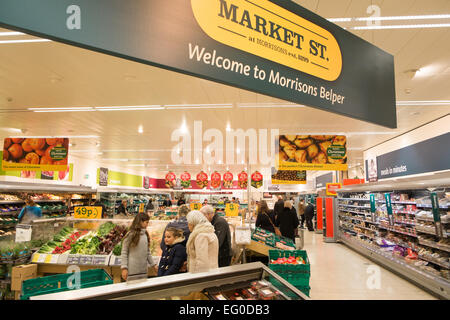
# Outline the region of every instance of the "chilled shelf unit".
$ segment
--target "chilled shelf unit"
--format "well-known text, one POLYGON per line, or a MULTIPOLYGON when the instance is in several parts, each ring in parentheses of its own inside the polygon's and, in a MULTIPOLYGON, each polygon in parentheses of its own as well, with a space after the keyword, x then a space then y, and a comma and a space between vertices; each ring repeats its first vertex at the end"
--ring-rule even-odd
POLYGON ((389 185, 380 182, 344 188, 338 191, 338 210, 339 240, 353 249, 404 277, 430 292, 444 299, 450 299, 450 194, 448 190, 450 179, 418 184, 412 180, 410 184, 406 181, 401 184, 389 185), (431 201, 435 201, 434 207, 431 201))

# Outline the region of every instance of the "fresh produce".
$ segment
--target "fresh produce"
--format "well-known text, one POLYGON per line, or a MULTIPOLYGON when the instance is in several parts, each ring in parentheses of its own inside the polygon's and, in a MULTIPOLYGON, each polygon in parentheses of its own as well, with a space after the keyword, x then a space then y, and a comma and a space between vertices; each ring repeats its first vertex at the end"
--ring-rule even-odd
POLYGON ((126 234, 127 232, 127 228, 123 226, 117 225, 105 236, 100 238, 101 243, 99 244, 97 254, 104 254, 106 255, 111 253, 116 245, 121 241, 126 234))
POLYGON ((29 242, 17 243, 13 241, 7 241, 3 242, 0 242, 0 260, 11 260, 19 258, 24 255, 28 254, 31 247, 31 243, 29 242))
POLYGON ((295 265, 302 264, 306 264, 303 258, 299 256, 298 257, 290 256, 288 258, 284 257, 281 257, 276 260, 271 260, 271 263, 274 264, 291 264, 295 265))
POLYGON ((115 226, 115 224, 111 222, 107 222, 107 223, 102 224, 99 228, 97 232, 98 237, 103 237, 110 233, 111 231, 115 226))
POLYGON ((100 238, 92 232, 90 232, 84 237, 78 240, 77 242, 72 245, 70 253, 73 254, 84 254, 93 255, 97 253, 100 242, 100 238))
POLYGON ((119 256, 121 255, 122 247, 123 239, 121 242, 114 247, 113 252, 114 255, 119 256))

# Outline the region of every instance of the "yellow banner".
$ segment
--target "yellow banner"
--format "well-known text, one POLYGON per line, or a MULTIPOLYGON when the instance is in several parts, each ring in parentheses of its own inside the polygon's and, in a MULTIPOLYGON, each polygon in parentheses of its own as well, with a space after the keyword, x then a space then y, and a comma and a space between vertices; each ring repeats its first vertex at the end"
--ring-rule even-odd
MULTIPOLYGON (((197 22, 205 33, 213 39, 224 44, 261 57, 328 81, 335 81, 342 72, 342 55, 338 42, 330 32, 315 24, 267 0, 191 0, 192 9, 197 22)), ((226 61, 213 58, 214 63, 218 65, 223 63, 225 68, 226 61)), ((297 89, 302 87, 302 83, 298 81, 295 85, 297 89)), ((276 78, 276 72, 270 76, 276 78)))
POLYGON ((225 212, 226 216, 238 216, 239 214, 239 205, 234 203, 227 203, 226 205, 225 212))
POLYGON ((74 218, 79 219, 101 219, 102 217, 102 207, 84 206, 78 206, 80 207, 75 207, 74 212, 74 218))
POLYGON ((200 210, 202 208, 202 204, 200 203, 191 203, 190 206, 191 210, 200 210))
POLYGON ((281 135, 278 139, 278 152, 276 155, 276 162, 278 166, 277 170, 314 170, 345 171, 348 169, 347 160, 346 136, 332 135, 281 135))
POLYGON ((141 203, 139 206, 139 213, 143 213, 145 209, 145 203, 141 203))

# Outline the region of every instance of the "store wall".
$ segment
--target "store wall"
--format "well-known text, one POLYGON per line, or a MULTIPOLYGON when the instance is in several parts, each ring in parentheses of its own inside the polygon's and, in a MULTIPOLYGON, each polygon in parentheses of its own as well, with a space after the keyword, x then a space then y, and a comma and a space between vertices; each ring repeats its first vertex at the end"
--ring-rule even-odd
MULTIPOLYGON (((423 141, 448 133, 450 126, 450 114, 444 117, 418 128, 393 139, 390 140, 369 149, 364 152, 364 162, 369 159, 386 154, 393 151, 398 150, 423 141)), ((423 158, 436 156, 432 154, 420 155, 423 158)), ((442 147, 448 148, 448 146, 444 146, 442 147)), ((364 177, 366 174, 364 171, 364 177)))

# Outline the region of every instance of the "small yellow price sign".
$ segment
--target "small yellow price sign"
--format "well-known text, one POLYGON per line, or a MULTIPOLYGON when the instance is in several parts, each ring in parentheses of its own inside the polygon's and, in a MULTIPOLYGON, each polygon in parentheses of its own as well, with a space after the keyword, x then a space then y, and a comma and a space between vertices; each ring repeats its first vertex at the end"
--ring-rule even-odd
POLYGON ((102 217, 102 207, 84 206, 78 206, 80 207, 75 207, 74 214, 74 218, 79 219, 101 219, 102 217))
POLYGON ((139 206, 139 213, 144 213, 145 207, 145 203, 141 203, 139 206))
POLYGON ((238 216, 239 214, 239 204, 231 203, 227 203, 226 205, 225 212, 226 216, 238 216))
POLYGON ((200 203, 191 203, 190 206, 191 210, 200 210, 202 208, 202 204, 200 203))

